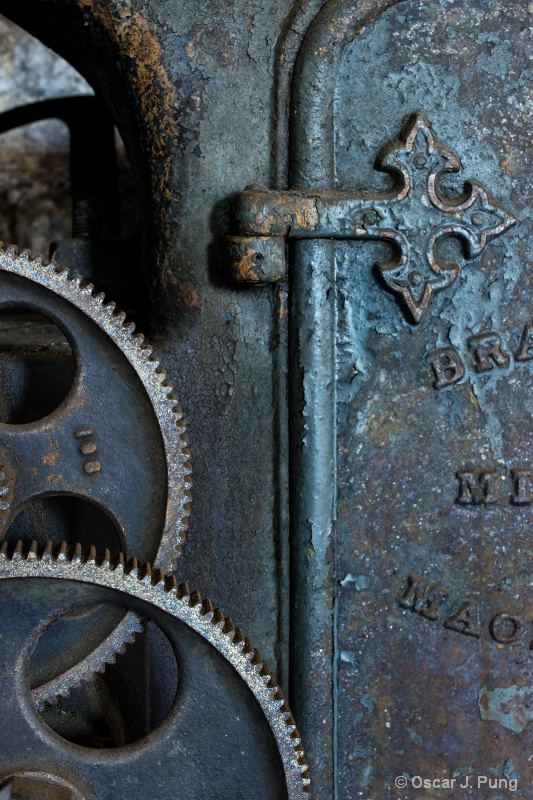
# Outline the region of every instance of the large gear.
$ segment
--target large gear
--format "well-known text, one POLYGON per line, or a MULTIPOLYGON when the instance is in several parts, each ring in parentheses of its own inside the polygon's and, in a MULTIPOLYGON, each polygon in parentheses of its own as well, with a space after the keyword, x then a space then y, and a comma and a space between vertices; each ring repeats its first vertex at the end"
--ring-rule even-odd
POLYGON ((134 558, 125 566, 121 555, 112 563, 98 561, 93 547, 84 559, 78 548, 70 559, 64 546, 54 553, 50 541, 40 550, 35 542, 26 553, 19 544, 10 558, 6 542, 0 551, 0 601, 3 611, 0 620, 0 669, 4 680, 0 712, 3 727, 9 730, 0 757, 0 786, 30 781, 70 787, 68 797, 98 800, 151 796, 164 800, 179 796, 181 800, 233 800, 260 797, 264 800, 303 800, 309 789, 305 760, 296 727, 277 683, 258 654, 228 618, 185 585, 146 566, 140 569, 134 558), (147 736, 124 747, 102 751, 70 744, 51 731, 34 706, 27 678, 32 651, 39 636, 51 621, 87 603, 115 603, 153 621, 167 637, 177 658, 179 681, 174 701, 164 720, 147 736))
MULTIPOLYGON (((66 495, 89 500, 105 511, 112 520, 118 534, 115 543, 96 541, 99 546, 152 562, 166 571, 175 568, 184 539, 190 494, 190 465, 182 415, 166 374, 152 354, 152 349, 113 303, 104 303, 104 294, 94 294, 94 287, 54 264, 11 247, 0 249, 0 309, 17 308, 44 313, 65 334, 74 355, 75 373, 71 390, 60 406, 38 421, 20 425, 0 423, 1 470, 0 475, 0 538, 5 536, 18 512, 33 498, 66 495)), ((65 623, 63 635, 71 646, 61 648, 63 654, 48 652, 37 672, 36 701, 43 705, 104 668, 132 637, 140 624, 133 614, 115 619, 93 619, 84 630, 77 619, 65 623), (64 650, 72 652, 72 661, 64 663, 64 650)))

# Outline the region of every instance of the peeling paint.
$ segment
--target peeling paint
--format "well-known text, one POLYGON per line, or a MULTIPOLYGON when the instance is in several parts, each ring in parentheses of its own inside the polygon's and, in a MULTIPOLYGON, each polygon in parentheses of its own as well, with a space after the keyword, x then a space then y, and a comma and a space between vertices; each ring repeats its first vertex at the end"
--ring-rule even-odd
POLYGON ((481 719, 495 721, 515 734, 521 733, 533 718, 533 686, 527 686, 521 687, 514 685, 506 688, 497 688, 490 690, 484 685, 479 692, 478 702, 481 719))

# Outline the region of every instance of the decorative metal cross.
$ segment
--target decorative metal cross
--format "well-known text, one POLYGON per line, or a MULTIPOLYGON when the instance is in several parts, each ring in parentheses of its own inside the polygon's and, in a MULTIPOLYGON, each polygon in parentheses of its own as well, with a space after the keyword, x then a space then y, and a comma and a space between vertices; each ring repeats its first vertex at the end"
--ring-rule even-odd
POLYGON ((452 197, 451 192, 442 186, 443 175, 461 172, 461 163, 453 151, 437 140, 424 114, 417 112, 409 118, 399 138, 380 152, 375 169, 391 173, 395 187, 388 193, 373 195, 342 191, 274 192, 253 185, 237 196, 234 210, 237 236, 230 237, 230 267, 233 280, 264 283, 280 279, 285 273, 285 238, 353 239, 384 240, 392 246, 393 256, 390 261, 377 263, 376 270, 387 289, 395 294, 402 305, 409 321, 416 324, 421 322, 435 294, 452 285, 459 272, 459 263, 446 263, 439 254, 439 243, 446 237, 456 237, 464 244, 465 258, 474 259, 483 252, 489 240, 503 233, 516 223, 515 217, 491 196, 485 187, 476 180, 466 180, 461 195, 452 197))

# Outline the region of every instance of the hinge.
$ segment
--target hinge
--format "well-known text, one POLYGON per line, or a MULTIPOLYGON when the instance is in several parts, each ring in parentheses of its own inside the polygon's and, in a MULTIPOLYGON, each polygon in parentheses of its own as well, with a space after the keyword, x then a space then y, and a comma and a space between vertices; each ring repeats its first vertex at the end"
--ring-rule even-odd
POLYGON ((265 284, 281 280, 286 272, 286 239, 378 240, 388 243, 393 251, 389 260, 374 264, 377 277, 387 290, 395 294, 410 323, 419 324, 436 293, 447 288, 456 280, 463 262, 481 255, 490 239, 499 236, 516 223, 515 217, 476 180, 467 180, 461 189, 441 184, 442 178, 461 171, 460 160, 451 149, 437 140, 425 116, 420 111, 410 116, 399 137, 381 151, 376 162, 376 170, 392 175, 391 188, 379 193, 357 190, 272 191, 262 186, 251 186, 236 196, 233 208, 233 234, 229 239, 229 276, 234 281, 265 284), (463 246, 463 254, 454 262, 445 259, 439 251, 440 241, 452 236, 460 240, 463 246))

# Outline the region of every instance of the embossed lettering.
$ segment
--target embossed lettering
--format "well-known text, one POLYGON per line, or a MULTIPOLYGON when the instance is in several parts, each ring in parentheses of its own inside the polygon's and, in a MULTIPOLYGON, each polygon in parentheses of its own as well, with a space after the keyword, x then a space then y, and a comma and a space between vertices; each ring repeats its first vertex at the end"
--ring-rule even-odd
POLYGON ((447 619, 445 620, 444 625, 447 629, 453 630, 466 635, 472 636, 476 638, 480 638, 480 632, 478 628, 477 613, 477 605, 468 601, 461 604, 458 610, 447 619))
POLYGON ((515 356, 517 361, 526 361, 533 358, 533 352, 530 351, 533 349, 533 323, 529 323, 524 326, 518 350, 515 356))
POLYGON ((465 366, 459 353, 454 347, 446 347, 431 351, 427 354, 426 359, 427 363, 431 364, 435 376, 434 387, 441 388, 458 382, 465 375, 465 366))
POLYGON ((409 575, 407 581, 407 586, 403 593, 399 599, 399 605, 403 608, 409 609, 431 620, 437 620, 439 615, 439 611, 442 604, 448 595, 447 591, 438 585, 428 585, 424 583, 424 579, 414 575, 409 575))
MULTIPOLYGON (((523 617, 517 615, 513 609, 511 613, 504 611, 485 616, 482 609, 479 614, 477 602, 469 600, 455 602, 456 611, 445 618, 441 624, 447 629, 477 639, 488 639, 500 646, 510 644, 518 640, 526 623, 523 617)), ((410 610, 434 622, 439 619, 439 610, 449 596, 449 591, 440 586, 433 585, 428 586, 421 577, 411 574, 407 580, 407 585, 398 599, 399 606, 410 610)), ((533 651, 533 640, 529 645, 529 649, 533 651)))
POLYGON ((503 350, 501 344, 501 339, 499 333, 491 331, 468 337, 468 345, 474 351, 475 369, 479 372, 485 372, 493 369, 494 364, 501 368, 509 367, 510 359, 509 353, 503 350))
POLYGON ((463 469, 456 472, 456 476, 459 481, 459 485, 458 494, 456 498, 456 503, 463 505, 468 505, 491 504, 496 502, 496 486, 497 476, 495 470, 491 469, 482 470, 473 470, 463 469))
POLYGON ((518 635, 521 629, 521 623, 517 618, 502 612, 493 616, 489 623, 489 630, 492 637, 496 642, 503 644, 508 644, 514 641, 518 635))
MULTIPOLYGON (((502 344, 501 335, 495 331, 490 331, 468 337, 467 345, 473 353, 473 366, 478 373, 490 372, 496 366, 502 369, 508 367, 511 363, 511 356, 502 344)), ((466 373, 466 366, 463 358, 456 348, 450 346, 433 350, 426 354, 423 362, 431 365, 435 376, 434 387, 438 389, 445 386, 459 382, 466 373)), ((529 322, 523 328, 518 348, 514 356, 517 362, 524 362, 533 359, 533 322, 529 322)))
POLYGON ((511 472, 511 476, 514 483, 514 492, 511 498, 511 502, 517 505, 527 505, 531 503, 533 499, 533 496, 530 491, 531 470, 527 468, 514 468, 511 472))

